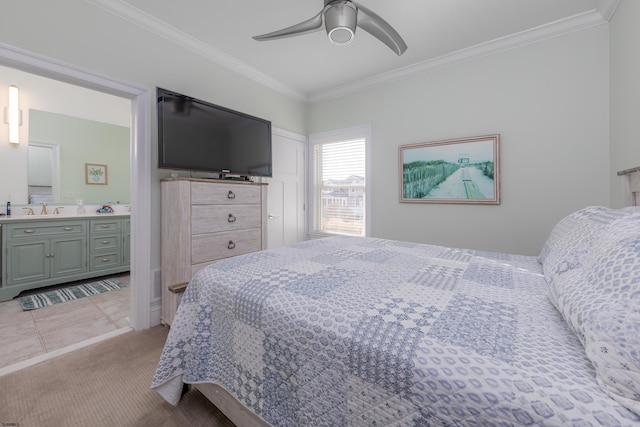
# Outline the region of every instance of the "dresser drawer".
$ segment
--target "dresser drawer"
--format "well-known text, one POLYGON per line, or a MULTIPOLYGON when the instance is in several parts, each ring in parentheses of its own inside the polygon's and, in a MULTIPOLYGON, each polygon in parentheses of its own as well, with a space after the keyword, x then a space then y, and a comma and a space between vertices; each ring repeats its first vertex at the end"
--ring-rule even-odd
POLYGON ((192 234, 198 234, 253 228, 259 228, 261 225, 261 205, 257 204, 247 204, 243 205, 193 205, 191 218, 192 222, 192 234))
POLYGON ((259 186, 252 185, 232 184, 220 184, 212 185, 208 183, 194 182, 191 185, 191 203, 195 205, 202 204, 256 204, 261 202, 261 190, 259 186))
POLYGON ((192 238, 192 264, 197 264, 234 256, 261 250, 262 246, 261 237, 261 228, 214 233, 195 235, 192 238))
POLYGON ((31 223, 27 224, 11 224, 7 225, 7 235, 9 239, 14 239, 40 237, 47 237, 60 235, 69 236, 86 234, 86 221, 77 222, 73 221, 62 221, 55 223, 51 222, 44 224, 35 224, 31 223))

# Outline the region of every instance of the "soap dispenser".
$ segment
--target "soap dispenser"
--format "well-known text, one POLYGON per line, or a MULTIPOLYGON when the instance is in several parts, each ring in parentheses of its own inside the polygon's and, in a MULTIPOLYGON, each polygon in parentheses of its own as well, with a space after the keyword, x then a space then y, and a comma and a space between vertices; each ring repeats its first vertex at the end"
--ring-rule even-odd
POLYGON ((85 213, 85 208, 82 199, 78 199, 77 202, 78 206, 77 207, 77 214, 80 215, 84 215, 85 213))

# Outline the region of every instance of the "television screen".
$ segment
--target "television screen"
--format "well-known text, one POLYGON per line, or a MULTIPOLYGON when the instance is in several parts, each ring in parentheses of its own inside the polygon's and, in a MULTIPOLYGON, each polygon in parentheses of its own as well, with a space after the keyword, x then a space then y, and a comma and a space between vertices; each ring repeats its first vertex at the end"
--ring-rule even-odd
POLYGON ((157 87, 159 168, 188 170, 218 173, 224 175, 255 176, 272 176, 271 122, 157 87))

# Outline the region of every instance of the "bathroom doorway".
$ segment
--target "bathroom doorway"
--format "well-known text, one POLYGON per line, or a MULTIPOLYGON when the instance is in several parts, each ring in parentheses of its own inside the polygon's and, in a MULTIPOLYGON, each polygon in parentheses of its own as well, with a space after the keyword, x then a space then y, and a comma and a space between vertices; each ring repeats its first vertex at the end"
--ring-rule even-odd
POLYGON ((151 95, 146 88, 137 87, 125 82, 114 79, 49 58, 7 45, 0 45, 0 65, 9 67, 75 85, 128 99, 131 104, 131 220, 132 224, 131 245, 132 258, 130 276, 131 284, 131 325, 135 331, 151 327, 151 225, 149 219, 151 215, 151 156, 150 125, 151 95))

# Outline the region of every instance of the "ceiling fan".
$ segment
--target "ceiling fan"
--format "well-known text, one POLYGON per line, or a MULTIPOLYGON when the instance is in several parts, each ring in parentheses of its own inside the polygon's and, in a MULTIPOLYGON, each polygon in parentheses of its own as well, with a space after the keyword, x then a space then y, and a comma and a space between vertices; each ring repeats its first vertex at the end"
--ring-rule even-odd
POLYGON ((357 26, 378 39, 390 48, 399 56, 408 48, 402 38, 391 25, 378 15, 355 1, 347 0, 324 0, 324 7, 320 13, 305 21, 283 29, 253 37, 254 40, 262 41, 290 37, 314 32, 322 29, 323 23, 331 43, 342 45, 350 43, 354 37, 357 26))

